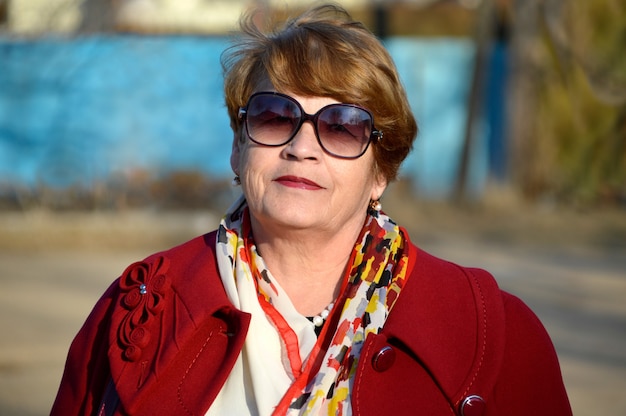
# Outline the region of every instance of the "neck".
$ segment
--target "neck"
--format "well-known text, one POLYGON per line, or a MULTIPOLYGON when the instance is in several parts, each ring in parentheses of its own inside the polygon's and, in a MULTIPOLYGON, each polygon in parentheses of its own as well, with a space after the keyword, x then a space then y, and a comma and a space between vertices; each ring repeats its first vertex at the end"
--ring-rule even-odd
POLYGON ((298 311, 305 316, 317 315, 330 303, 335 300, 339 292, 342 279, 356 240, 360 234, 364 219, 348 224, 333 232, 302 230, 285 230, 281 228, 280 233, 270 232, 252 217, 251 223, 256 245, 258 250, 271 273, 285 291, 298 311))

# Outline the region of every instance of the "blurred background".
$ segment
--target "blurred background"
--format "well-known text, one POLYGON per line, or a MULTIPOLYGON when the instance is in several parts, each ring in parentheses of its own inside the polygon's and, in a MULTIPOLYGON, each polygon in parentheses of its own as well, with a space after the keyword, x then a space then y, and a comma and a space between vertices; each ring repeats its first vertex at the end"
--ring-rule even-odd
MULTIPOLYGON (((413 241, 430 251, 454 261, 487 268, 495 274, 502 287, 522 297, 538 314, 555 341, 575 415, 626 414, 626 211, 626 4, 621 0, 348 0, 338 1, 382 39, 395 60, 421 131, 398 180, 383 197, 384 209, 410 231, 413 241)), ((222 95, 221 53, 229 44, 241 13, 254 7, 259 25, 266 27, 318 1, 299 0, 0 0, 0 283, 0 415, 46 415, 55 394, 69 343, 102 291, 131 262, 212 229, 238 192, 230 184, 229 156, 232 137, 222 95)))

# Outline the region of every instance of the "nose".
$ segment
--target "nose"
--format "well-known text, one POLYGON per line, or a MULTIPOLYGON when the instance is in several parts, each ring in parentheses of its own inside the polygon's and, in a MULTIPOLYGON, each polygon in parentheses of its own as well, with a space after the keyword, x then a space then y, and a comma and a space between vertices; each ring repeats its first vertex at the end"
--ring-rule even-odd
POLYGON ((317 160, 320 156, 320 152, 323 151, 317 139, 313 122, 313 120, 307 119, 303 123, 293 138, 284 149, 283 151, 287 157, 298 159, 313 159, 317 160))

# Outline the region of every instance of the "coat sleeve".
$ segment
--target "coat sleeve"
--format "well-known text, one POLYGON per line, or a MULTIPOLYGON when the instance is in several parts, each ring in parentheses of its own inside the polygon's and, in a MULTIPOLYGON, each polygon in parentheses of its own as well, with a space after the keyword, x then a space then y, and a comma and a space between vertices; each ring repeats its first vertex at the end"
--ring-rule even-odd
POLYGON ((572 413, 564 385, 556 352, 547 332, 535 314, 517 297, 503 292, 503 299, 505 311, 505 322, 506 342, 502 366, 494 391, 492 412, 488 409, 488 415, 520 416, 524 415, 547 416, 568 416, 572 413))
POLYGON ((116 291, 117 291, 117 280, 104 294, 99 300, 71 344, 57 395, 51 411, 51 416, 90 415, 95 414, 96 410, 99 405, 110 376, 107 354, 109 341, 107 337, 108 333, 110 311, 116 291))

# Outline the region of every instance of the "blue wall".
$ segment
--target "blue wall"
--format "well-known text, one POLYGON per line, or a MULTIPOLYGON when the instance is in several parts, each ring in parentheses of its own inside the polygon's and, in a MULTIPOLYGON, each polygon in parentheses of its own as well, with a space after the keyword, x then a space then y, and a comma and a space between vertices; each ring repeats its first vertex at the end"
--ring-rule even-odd
MULTIPOLYGON (((0 182, 12 184, 64 186, 78 183, 88 185, 109 175, 139 169, 160 172, 182 169, 198 169, 217 177, 230 177, 229 158, 231 135, 222 96, 222 79, 219 55, 228 44, 227 38, 165 37, 124 36, 47 39, 33 41, 0 39, 0 182)), ((474 50, 470 41, 447 39, 425 40, 409 38, 390 38, 385 42, 396 62, 420 126, 420 133, 413 152, 402 169, 402 174, 413 179, 418 192, 425 196, 437 198, 447 195, 452 189, 457 172, 466 119, 466 106, 474 50)), ((479 194, 488 174, 489 156, 487 123, 483 123, 472 157, 469 188, 479 194)))

